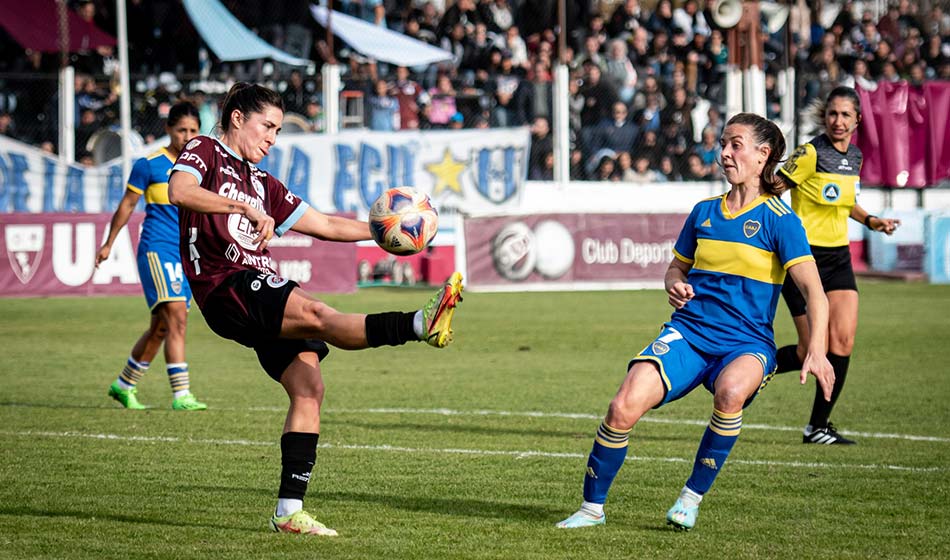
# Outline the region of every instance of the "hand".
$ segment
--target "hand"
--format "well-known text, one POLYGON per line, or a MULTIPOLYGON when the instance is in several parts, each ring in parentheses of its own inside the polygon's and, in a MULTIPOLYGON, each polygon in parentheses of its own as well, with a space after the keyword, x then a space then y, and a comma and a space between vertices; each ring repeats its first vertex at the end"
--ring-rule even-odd
POLYGON ((111 247, 108 245, 103 245, 99 250, 96 255, 95 262, 95 267, 98 268, 100 263, 108 259, 110 255, 111 251, 111 247))
POLYGON ((804 385, 807 380, 807 375, 810 373, 815 376, 821 388, 826 401, 830 401, 832 396, 832 391, 834 386, 835 376, 833 368, 824 353, 816 354, 809 352, 803 362, 800 377, 800 383, 804 385))
POLYGON ((264 250, 274 234, 275 228, 275 222, 273 218, 262 212, 252 207, 249 207, 245 217, 253 224, 257 233, 254 242, 260 244, 260 250, 264 250))
POLYGON ((677 309, 682 308, 687 302, 693 298, 694 294, 693 288, 690 284, 683 282, 674 282, 667 291, 669 295, 668 301, 670 305, 677 309))
POLYGON ((873 217, 870 221, 871 229, 890 235, 900 226, 901 222, 899 219, 873 217))

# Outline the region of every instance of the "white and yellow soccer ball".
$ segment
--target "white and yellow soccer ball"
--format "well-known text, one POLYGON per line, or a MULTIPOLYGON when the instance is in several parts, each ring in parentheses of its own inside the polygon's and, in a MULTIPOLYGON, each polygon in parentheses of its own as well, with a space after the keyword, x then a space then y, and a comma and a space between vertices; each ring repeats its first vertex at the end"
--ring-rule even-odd
POLYGON ((434 237, 438 228, 438 213, 427 195, 411 187, 396 187, 384 191, 370 207, 369 216, 370 231, 377 244, 389 253, 402 256, 415 254, 425 249, 434 237))

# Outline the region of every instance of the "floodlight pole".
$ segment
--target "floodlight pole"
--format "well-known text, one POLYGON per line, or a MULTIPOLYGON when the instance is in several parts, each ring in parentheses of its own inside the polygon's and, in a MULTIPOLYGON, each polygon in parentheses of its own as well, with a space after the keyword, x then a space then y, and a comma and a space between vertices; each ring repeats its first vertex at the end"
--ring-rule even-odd
POLYGON ((69 49, 70 43, 67 6, 65 0, 57 0, 58 24, 61 53, 61 62, 59 74, 59 152, 61 161, 67 164, 73 163, 75 159, 75 74, 74 69, 69 63, 69 49))
POLYGON ((566 0, 558 0, 558 62, 555 67, 553 89, 554 103, 551 127, 553 136, 554 181, 561 186, 566 185, 570 178, 569 101, 569 71, 566 61, 566 0))
POLYGON ((128 53, 128 38, 126 0, 116 0, 117 15, 119 68, 120 88, 119 97, 121 136, 121 152, 122 174, 123 180, 130 176, 131 166, 131 117, 130 98, 131 98, 128 53))
POLYGON ((338 134, 340 127, 340 109, 339 105, 340 77, 340 68, 334 55, 332 24, 333 0, 328 0, 327 7, 326 31, 327 35, 327 58, 321 70, 324 104, 325 134, 338 134))

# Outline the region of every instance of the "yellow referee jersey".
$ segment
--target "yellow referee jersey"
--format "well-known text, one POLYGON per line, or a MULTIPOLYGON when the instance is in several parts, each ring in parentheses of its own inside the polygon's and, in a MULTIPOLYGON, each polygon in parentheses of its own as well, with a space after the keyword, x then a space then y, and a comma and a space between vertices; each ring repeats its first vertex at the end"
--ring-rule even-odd
POLYGON ((851 143, 846 152, 840 152, 831 143, 826 135, 822 134, 797 148, 783 167, 777 173, 794 187, 791 191, 791 207, 800 218, 805 228, 810 245, 824 247, 848 246, 848 220, 860 189, 859 174, 863 159, 860 149, 851 143))

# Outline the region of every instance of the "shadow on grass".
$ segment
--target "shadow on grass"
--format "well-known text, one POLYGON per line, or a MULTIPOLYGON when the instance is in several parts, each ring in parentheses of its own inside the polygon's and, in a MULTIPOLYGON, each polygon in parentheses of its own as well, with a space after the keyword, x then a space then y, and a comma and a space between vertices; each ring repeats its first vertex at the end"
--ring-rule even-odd
POLYGON ((426 512, 464 517, 471 517, 538 522, 546 522, 564 513, 563 508, 557 509, 547 507, 487 500, 469 499, 453 497, 440 498, 415 495, 411 496, 355 492, 319 492, 319 501, 333 501, 349 503, 356 502, 385 506, 415 512, 426 512))
POLYGON ((144 524, 188 528, 201 528, 221 530, 230 530, 251 533, 260 533, 260 528, 248 528, 235 525, 228 525, 209 523, 176 521, 164 517, 154 516, 118 514, 110 512, 62 511, 54 511, 25 507, 0 507, 0 515, 40 517, 41 518, 70 518, 84 520, 100 520, 110 522, 144 524))
POLYGON ((93 409, 106 410, 111 409, 120 410, 124 410, 121 406, 108 404, 98 405, 90 405, 63 403, 47 403, 15 402, 0 402, 0 408, 6 407, 11 408, 30 408, 53 409, 93 409))

